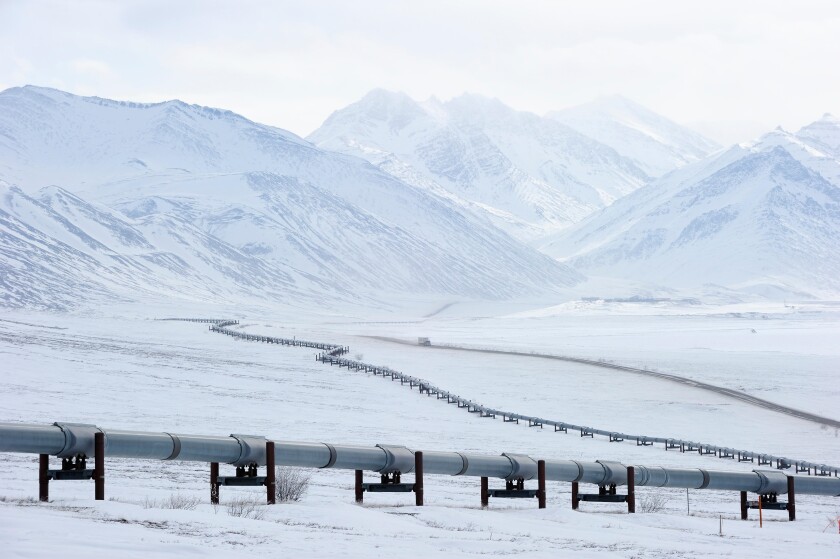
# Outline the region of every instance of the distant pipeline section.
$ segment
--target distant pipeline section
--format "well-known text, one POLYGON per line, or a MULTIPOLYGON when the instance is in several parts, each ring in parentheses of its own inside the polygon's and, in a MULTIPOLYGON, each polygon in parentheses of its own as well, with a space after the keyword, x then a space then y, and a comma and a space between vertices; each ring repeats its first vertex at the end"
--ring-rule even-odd
POLYGON ((349 352, 349 347, 332 344, 302 340, 258 335, 234 331, 227 328, 228 326, 240 324, 235 320, 217 321, 209 326, 209 330, 225 334, 240 339, 282 345, 297 347, 305 347, 318 349, 324 352, 323 354, 336 357, 349 352))
MULTIPOLYGON (((702 456, 710 456, 747 462, 782 470, 793 468, 797 474, 802 473, 819 477, 840 476, 840 467, 833 466, 764 453, 675 438, 630 434, 578 425, 572 423, 530 416, 488 407, 440 388, 426 380, 399 372, 388 367, 374 365, 343 357, 351 348, 342 345, 258 335, 232 330, 228 327, 240 324, 238 320, 188 319, 171 318, 166 320, 177 320, 210 324, 209 330, 244 340, 299 347, 307 347, 322 350, 315 358, 319 362, 396 380, 412 389, 417 387, 421 395, 433 396, 482 417, 493 418, 501 417, 505 423, 517 423, 527 421, 529 426, 542 428, 546 425, 552 426, 555 432, 577 431, 581 437, 604 436, 611 442, 635 442, 637 446, 652 446, 656 443, 664 445, 665 450, 684 452, 696 452, 702 456)), ((632 368, 575 358, 559 358, 576 362, 632 370, 632 368)), ((492 350, 488 352, 533 356, 533 354, 492 350)), ((446 346, 442 346, 451 349, 459 349, 446 346)), ((665 374, 653 373, 660 376, 665 374)))

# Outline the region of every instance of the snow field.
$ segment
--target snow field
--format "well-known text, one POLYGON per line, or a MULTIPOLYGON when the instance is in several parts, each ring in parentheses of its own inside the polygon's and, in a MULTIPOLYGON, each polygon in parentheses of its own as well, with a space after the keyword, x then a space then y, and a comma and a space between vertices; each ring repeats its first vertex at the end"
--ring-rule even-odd
MULTIPOLYGON (((782 522, 785 513, 767 513, 765 529, 737 520, 737 494, 690 490, 692 516, 686 516, 684 491, 638 488, 637 499, 660 494, 667 499, 662 512, 627 516, 622 505, 581 504, 581 512, 570 511, 570 485, 548 482, 548 510, 538 511, 535 502, 492 500, 489 512, 478 509, 478 479, 426 476, 426 508, 416 509, 411 495, 366 495, 365 507, 353 505, 352 471, 313 470, 311 490, 301 503, 265 507, 263 520, 230 517, 224 504, 244 495, 264 496, 260 489, 222 488, 222 506, 208 505, 207 464, 107 460, 106 503, 92 501, 92 483, 51 483, 52 503, 45 505, 14 501, 37 496, 36 456, 6 454, 0 482, 0 539, 12 557, 49 553, 71 536, 68 555, 170 556, 191 554, 234 557, 272 548, 292 556, 390 557, 399 548, 415 556, 510 554, 538 557, 565 553, 583 557, 766 556, 769 552, 830 558, 836 550, 837 535, 824 528, 840 507, 836 500, 799 496, 797 523, 782 522), (175 493, 201 499, 195 510, 168 510, 149 505, 163 502, 175 493), (718 515, 724 515, 724 537, 718 535, 718 515)), ((374 445, 378 443, 404 444, 412 448, 486 453, 521 452, 555 458, 618 459, 626 463, 728 469, 748 467, 733 462, 577 437, 478 417, 381 378, 315 363, 313 350, 239 341, 207 331, 206 325, 117 318, 92 319, 44 313, 13 312, 0 321, 0 358, 9 374, 0 376, 0 412, 1 420, 94 422, 106 428, 141 429, 206 434, 253 433, 274 438, 374 445)), ((507 375, 523 366, 501 357, 426 350, 334 333, 362 333, 370 328, 244 319, 242 326, 249 331, 345 343, 366 359, 433 381, 464 396, 495 397, 506 408, 530 405, 554 406, 551 394, 566 384, 551 384, 552 375, 573 379, 575 391, 587 388, 587 375, 553 362, 538 366, 523 360, 528 373, 547 383, 539 390, 522 393, 507 375)), ((584 413, 593 406, 579 405, 591 395, 623 403, 602 410, 604 421, 624 421, 667 396, 676 402, 691 395, 638 391, 634 383, 601 382, 576 399, 569 388, 559 393, 564 411, 584 413)), ((773 425, 787 448, 800 449, 798 420, 777 417, 773 425)), ((732 403, 704 434, 741 433, 741 424, 728 421, 744 404, 732 403)), ((439 339, 451 318, 423 325, 439 339)), ((704 408, 688 403, 682 412, 694 418, 709 418, 704 408)), ((377 326, 393 335, 420 325, 377 326)), ((676 428, 671 413, 659 420, 660 427, 676 428)), ((639 424, 655 426, 656 417, 650 414, 639 424)), ((501 338, 513 329, 498 322, 501 338)))

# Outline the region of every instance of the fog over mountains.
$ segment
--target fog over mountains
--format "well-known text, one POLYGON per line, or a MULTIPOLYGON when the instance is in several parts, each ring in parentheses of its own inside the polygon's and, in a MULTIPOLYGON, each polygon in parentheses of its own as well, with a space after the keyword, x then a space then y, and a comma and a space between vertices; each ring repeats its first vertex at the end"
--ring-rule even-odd
POLYGON ((793 134, 778 129, 751 145, 719 150, 714 143, 623 98, 611 98, 541 117, 477 95, 418 103, 403 94, 377 90, 334 114, 307 141, 281 129, 255 123, 231 112, 173 101, 145 104, 76 96, 52 89, 28 86, 0 92, 0 305, 68 309, 90 300, 296 301, 326 305, 335 300, 378 306, 405 296, 428 296, 447 300, 524 298, 552 301, 562 294, 598 295, 598 278, 657 289, 713 289, 766 296, 830 296, 840 292, 837 241, 840 234, 840 125, 829 115, 793 134))

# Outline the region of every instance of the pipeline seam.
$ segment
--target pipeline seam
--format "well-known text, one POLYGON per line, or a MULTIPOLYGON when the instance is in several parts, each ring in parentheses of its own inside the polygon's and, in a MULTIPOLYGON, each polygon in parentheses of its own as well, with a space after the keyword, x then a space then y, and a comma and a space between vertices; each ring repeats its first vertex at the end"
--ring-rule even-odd
POLYGON ((463 454, 459 452, 457 454, 461 457, 462 461, 462 469, 454 475, 458 476, 462 475, 468 470, 469 466, 469 461, 466 455, 463 454))
POLYGON ((582 478, 584 474, 584 469, 580 462, 573 460, 571 461, 576 465, 578 469, 578 473, 577 477, 573 480, 571 481, 575 482, 579 482, 582 478))
POLYGON ((322 443, 328 448, 329 452, 329 458, 328 463, 320 468, 321 469, 327 468, 331 468, 335 463, 337 459, 337 452, 333 445, 326 443, 322 443))
POLYGON ((171 454, 163 460, 174 460, 180 454, 181 450, 181 442, 178 436, 171 433, 165 433, 172 439, 173 443, 173 450, 171 454))
POLYGON ((237 441, 240 449, 240 454, 238 458, 229 464, 238 464, 243 458, 247 452, 243 442, 238 436, 231 434, 230 437, 237 441))

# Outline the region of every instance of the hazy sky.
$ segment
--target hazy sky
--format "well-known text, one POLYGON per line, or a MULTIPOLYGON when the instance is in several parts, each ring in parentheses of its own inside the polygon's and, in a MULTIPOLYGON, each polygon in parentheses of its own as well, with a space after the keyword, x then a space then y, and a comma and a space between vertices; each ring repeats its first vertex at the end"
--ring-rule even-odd
POLYGON ((168 0, 164 1, 0 0, 0 89, 27 84, 50 86, 80 94, 139 101, 175 99, 234 110, 252 119, 308 135, 334 110, 349 104, 376 87, 404 91, 420 101, 434 94, 444 100, 468 91, 496 97, 515 108, 542 113, 618 93, 724 142, 748 139, 779 124, 793 130, 829 112, 840 115, 840 3, 836 1, 609 1, 401 1, 285 2, 168 0))

